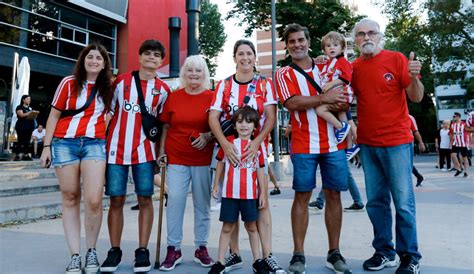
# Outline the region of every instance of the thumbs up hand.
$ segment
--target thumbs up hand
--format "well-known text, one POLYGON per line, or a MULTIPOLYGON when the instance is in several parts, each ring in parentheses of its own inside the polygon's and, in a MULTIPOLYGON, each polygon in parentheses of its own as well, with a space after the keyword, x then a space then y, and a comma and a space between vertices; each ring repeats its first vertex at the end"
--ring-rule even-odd
POLYGON ((415 60, 415 56, 414 52, 410 52, 408 64, 408 71, 411 77, 417 77, 419 74, 421 70, 421 62, 417 60, 415 60))

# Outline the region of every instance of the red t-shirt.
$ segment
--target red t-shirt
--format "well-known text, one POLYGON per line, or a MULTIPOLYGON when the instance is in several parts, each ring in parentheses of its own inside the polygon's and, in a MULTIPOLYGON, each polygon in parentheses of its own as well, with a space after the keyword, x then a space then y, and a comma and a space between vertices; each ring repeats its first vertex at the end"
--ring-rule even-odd
POLYGON ((214 142, 209 142, 203 150, 199 150, 191 146, 191 136, 199 136, 199 133, 209 132, 210 128, 208 122, 208 112, 213 96, 213 92, 208 90, 196 95, 187 94, 184 89, 179 89, 169 94, 160 117, 161 121, 170 125, 165 142, 165 151, 167 155, 169 164, 173 164, 191 166, 203 166, 211 164, 214 142))
MULTIPOLYGON (((245 199, 258 199, 258 190, 257 169, 265 166, 262 149, 260 148, 258 152, 258 156, 251 161, 249 160, 244 162, 240 161, 238 165, 234 166, 230 163, 222 148, 220 148, 216 156, 217 160, 225 162, 225 166, 224 179, 222 187, 222 198, 245 199)), ((235 138, 231 136, 226 139, 235 145, 241 156, 244 152, 244 148, 248 145, 249 140, 243 140, 239 138, 233 139, 235 138)))
MULTIPOLYGON (((97 91, 95 98, 88 107, 87 109, 73 116, 64 117, 59 119, 54 132, 54 137, 61 138, 69 138, 84 137, 105 139, 106 126, 105 125, 105 106, 97 91)), ((86 82, 81 90, 76 93, 73 92, 75 81, 74 76, 66 76, 61 82, 57 89, 52 102, 52 107, 60 111, 80 109, 86 103, 89 96, 91 94, 94 83, 90 82, 86 82)))
POLYGON ((410 130, 410 120, 408 116, 408 111, 405 88, 409 86, 411 81, 408 71, 408 60, 402 53, 383 50, 379 54, 369 59, 359 58, 352 63, 353 68, 352 83, 352 87, 357 97, 358 139, 358 144, 363 144, 380 147, 393 146, 409 143, 413 141, 413 136, 410 130))

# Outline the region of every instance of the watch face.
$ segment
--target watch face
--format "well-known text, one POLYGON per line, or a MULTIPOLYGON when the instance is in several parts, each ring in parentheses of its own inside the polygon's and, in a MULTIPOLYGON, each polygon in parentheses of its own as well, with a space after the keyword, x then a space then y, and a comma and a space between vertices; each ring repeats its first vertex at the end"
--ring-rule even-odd
POLYGON ((248 95, 244 97, 243 102, 244 104, 248 104, 250 100, 250 95, 249 97, 248 95))

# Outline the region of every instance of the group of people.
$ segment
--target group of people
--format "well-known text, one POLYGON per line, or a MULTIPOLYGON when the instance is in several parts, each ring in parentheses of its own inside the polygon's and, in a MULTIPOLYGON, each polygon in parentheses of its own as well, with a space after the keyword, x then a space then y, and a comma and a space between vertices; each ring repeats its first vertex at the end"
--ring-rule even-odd
POLYGON ((170 271, 182 262, 183 221, 188 190, 191 186, 194 210, 195 261, 204 267, 210 267, 209 273, 224 273, 243 265, 239 245, 239 213, 248 233, 254 261, 253 273, 285 273, 272 252, 272 224, 268 196, 268 138, 276 119, 277 94, 291 116, 292 139, 291 158, 294 167, 293 186, 295 193, 291 213, 294 250, 288 271, 295 273, 306 273, 304 245, 308 221, 308 204, 316 184, 316 170, 321 167, 322 183, 326 204, 325 219, 329 241, 326 266, 338 273, 352 273, 339 248, 342 219, 341 192, 348 189, 349 174, 345 149, 359 150, 365 174, 368 214, 374 228, 374 255, 362 264, 365 270, 378 270, 399 265, 396 274, 419 273, 419 254, 416 230, 415 203, 411 176, 413 153, 406 94, 411 101, 418 102, 423 98, 423 86, 419 79, 421 64, 411 54, 409 59, 399 53, 381 49, 382 35, 376 21, 363 19, 354 26, 354 38, 362 56, 350 65, 341 54, 346 42, 336 33, 331 33, 321 46, 330 57, 317 62, 309 56, 310 37, 307 28, 297 24, 288 25, 283 36, 292 64, 278 70, 275 76, 276 93, 271 79, 255 71, 256 49, 250 41, 240 40, 235 43, 233 53, 236 70, 235 74, 219 82, 214 92, 209 90, 209 72, 203 57, 191 56, 186 59, 180 71, 180 89, 173 91, 155 74, 165 57, 165 48, 158 40, 145 40, 139 48, 139 70, 121 74, 112 82, 111 63, 105 48, 98 44, 91 44, 81 51, 72 76, 63 79, 56 91, 47 123, 41 160, 43 166, 54 166, 59 181, 62 197, 63 226, 71 257, 65 273, 79 273, 83 267, 80 252, 80 202, 83 194, 86 243, 85 272, 115 272, 122 260, 121 240, 124 223, 123 210, 130 166, 139 205, 138 228, 138 247, 135 251, 134 272, 151 271, 148 246, 154 216, 152 199, 156 166, 166 167, 167 195, 167 254, 159 270, 170 271), (209 232, 211 195, 223 197, 219 219, 222 223, 217 260, 213 260, 207 250, 209 232), (107 222, 111 247, 101 265, 97 256, 96 245, 102 221, 102 200, 104 185, 106 195, 111 196, 107 222), (353 93, 357 97, 359 127, 349 139, 350 126, 346 111, 353 93), (147 114, 159 118, 162 132, 145 131, 147 114), (392 241, 392 219, 390 202, 393 198, 396 212, 396 246, 392 241), (211 180, 210 166, 215 150, 216 172, 211 180), (151 137, 161 134, 158 142, 151 137))
POLYGON ((445 172, 454 171, 454 177, 459 177, 462 173, 464 178, 468 178, 469 176, 468 170, 471 165, 472 151, 474 144, 474 110, 467 114, 467 118, 465 122, 461 120, 461 114, 458 112, 454 112, 452 121, 447 119, 443 121, 435 140, 435 145, 438 156, 438 161, 436 167, 445 172))

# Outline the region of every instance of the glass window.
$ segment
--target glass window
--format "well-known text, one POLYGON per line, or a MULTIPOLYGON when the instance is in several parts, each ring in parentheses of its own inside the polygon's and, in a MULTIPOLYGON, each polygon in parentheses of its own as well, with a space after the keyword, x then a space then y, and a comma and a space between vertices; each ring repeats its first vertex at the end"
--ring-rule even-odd
POLYGON ((110 24, 103 21, 98 20, 94 18, 89 18, 88 21, 88 29, 94 32, 108 36, 113 37, 114 35, 114 26, 110 24))
POLYGON ((69 24, 80 27, 85 29, 86 27, 86 19, 87 17, 74 11, 63 8, 61 8, 61 13, 60 20, 69 24))
POLYGON ((9 24, 18 25, 20 25, 21 17, 21 11, 18 10, 9 6, 3 5, 0 2, 0 22, 5 22, 9 24))
POLYGON ((64 41, 60 41, 59 44, 59 55, 65 57, 73 59, 77 59, 80 52, 84 47, 85 46, 78 45, 71 42, 64 41))
POLYGON ((48 1, 34 0, 31 4, 31 10, 32 12, 47 16, 55 19, 59 19, 59 8, 48 1))
POLYGON ((74 31, 73 29, 66 26, 61 26, 61 38, 66 39, 73 41, 74 37, 74 31))
POLYGON ((96 42, 98 42, 104 46, 107 50, 109 52, 115 53, 114 44, 114 40, 98 35, 91 33, 89 33, 89 43, 96 42))
POLYGON ((76 30, 75 31, 74 41, 79 42, 77 43, 81 43, 85 45, 87 44, 87 33, 82 31, 76 30))
POLYGON ((16 45, 19 45, 20 30, 12 27, 7 26, 0 24, 0 41, 1 41, 5 43, 16 45))

